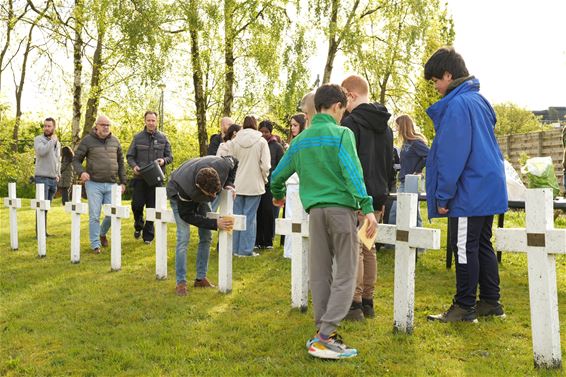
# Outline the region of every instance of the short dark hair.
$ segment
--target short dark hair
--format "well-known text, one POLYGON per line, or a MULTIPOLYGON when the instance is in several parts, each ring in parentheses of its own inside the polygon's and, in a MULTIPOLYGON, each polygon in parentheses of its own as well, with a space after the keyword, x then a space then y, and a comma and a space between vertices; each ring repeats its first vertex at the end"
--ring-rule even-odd
POLYGON ((314 98, 315 108, 318 113, 323 109, 329 109, 333 105, 337 103, 341 103, 342 107, 346 107, 347 103, 347 98, 346 91, 340 85, 332 84, 324 84, 317 89, 314 98))
POLYGON ((261 128, 267 128, 271 134, 272 130, 273 132, 273 122, 272 122, 269 120, 264 120, 260 122, 259 126, 259 130, 263 129, 261 128))
POLYGON ((157 119, 158 115, 157 112, 148 110, 148 112, 147 110, 144 114, 144 120, 145 120, 147 115, 152 114, 156 116, 157 119))
POLYGON ((221 188, 221 184, 218 173, 212 168, 201 168, 197 173, 196 178, 196 182, 200 187, 200 188, 208 193, 216 193, 220 192, 221 188))
POLYGON ((447 72, 452 75, 452 79, 456 79, 469 76, 469 74, 464 60, 460 54, 456 52, 452 46, 446 46, 439 49, 429 58, 424 67, 424 75, 426 80, 430 80, 434 77, 439 79, 443 78, 444 73, 447 72))
POLYGON ((47 121, 48 121, 52 122, 54 127, 56 127, 56 123, 55 119, 51 117, 46 117, 48 118, 45 118, 44 122, 47 121))
POLYGON ((251 128, 255 130, 257 130, 257 121, 255 117, 253 116, 247 116, 244 118, 243 125, 243 129, 251 128))
POLYGON ((234 124, 230 125, 224 137, 223 141, 226 142, 232 139, 233 135, 239 131, 241 130, 241 126, 240 126, 237 124, 234 124))

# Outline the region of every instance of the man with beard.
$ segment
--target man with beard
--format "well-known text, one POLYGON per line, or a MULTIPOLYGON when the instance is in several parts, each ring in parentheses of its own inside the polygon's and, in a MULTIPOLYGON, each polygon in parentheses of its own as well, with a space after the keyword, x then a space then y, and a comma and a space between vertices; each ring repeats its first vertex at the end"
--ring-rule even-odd
POLYGON ((157 113, 152 111, 146 111, 144 115, 144 120, 145 126, 143 130, 135 135, 129 148, 127 154, 127 161, 134 171, 134 177, 132 181, 133 192, 131 205, 134 216, 134 238, 138 240, 141 236, 146 244, 150 244, 154 237, 154 226, 152 221, 144 221, 143 211, 144 207, 149 208, 155 208, 155 191, 156 187, 161 185, 160 181, 155 185, 148 184, 141 175, 140 170, 151 163, 157 162, 164 174, 165 172, 165 166, 173 161, 171 146, 166 135, 157 129, 157 113))
MULTIPOLYGON (((51 201, 57 190, 57 183, 60 177, 60 172, 61 146, 55 133, 56 123, 53 118, 49 117, 44 120, 43 129, 43 134, 35 137, 34 141, 35 159, 35 182, 39 184, 44 184, 44 198, 51 201)), ((46 220, 46 236, 47 234, 47 212, 45 212, 46 220)))

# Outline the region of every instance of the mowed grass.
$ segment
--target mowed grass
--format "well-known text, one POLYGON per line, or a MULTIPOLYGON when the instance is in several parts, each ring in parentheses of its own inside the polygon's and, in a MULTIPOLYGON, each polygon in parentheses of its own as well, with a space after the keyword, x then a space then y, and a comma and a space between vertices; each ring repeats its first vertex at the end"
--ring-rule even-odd
MULTIPOLYGON (((376 317, 363 323, 344 323, 341 330, 346 342, 359 349, 359 357, 350 360, 326 361, 312 358, 306 353, 305 342, 314 332, 311 306, 306 314, 290 308, 290 261, 283 258, 281 247, 262 252, 259 258, 235 258, 233 262, 233 291, 226 295, 210 290, 189 289, 187 298, 174 295, 175 282, 174 261, 175 226, 169 226, 169 278, 163 281, 155 280, 155 248, 133 238, 133 219, 123 220, 122 271, 110 273, 110 253, 108 248, 100 255, 92 255, 88 245, 87 216, 83 216, 81 264, 70 264, 70 219, 57 198, 48 218, 48 230, 56 236, 47 238, 47 258, 38 259, 34 228, 34 214, 27 199, 18 213, 20 243, 18 252, 10 250, 7 208, 0 209, 0 375, 21 376, 357 376, 562 376, 562 371, 536 370, 533 365, 526 255, 505 253, 501 270, 502 299, 509 317, 504 320, 481 320, 479 324, 443 324, 426 322, 426 315, 448 308, 455 288, 454 270, 445 270, 445 249, 428 252, 418 260, 416 270, 415 330, 413 335, 393 334, 393 279, 394 251, 378 252, 378 280, 376 286, 376 317)), ((566 319, 566 259, 560 255, 557 259, 559 305, 562 317, 566 319)), ((197 232, 192 232, 193 237, 188 255, 188 279, 194 279, 197 232)), ((217 252, 212 251, 208 277, 216 283, 218 267, 217 252)), ((506 226, 523 226, 524 213, 510 213, 506 226)), ((441 228, 445 238, 445 220, 426 225, 441 228)), ((564 220, 558 219, 557 226, 564 226, 564 220)), ((562 334, 566 322, 561 323, 562 334)))

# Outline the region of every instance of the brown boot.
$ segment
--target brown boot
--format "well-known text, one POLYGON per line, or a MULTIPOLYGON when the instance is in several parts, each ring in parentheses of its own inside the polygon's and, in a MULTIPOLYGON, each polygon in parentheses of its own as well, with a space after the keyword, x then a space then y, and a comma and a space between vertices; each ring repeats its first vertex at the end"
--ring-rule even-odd
POLYGON ((216 285, 212 284, 206 277, 200 280, 196 279, 194 282, 194 287, 197 288, 215 288, 215 286, 216 285))
POLYGON ((102 236, 101 234, 100 238, 101 244, 103 247, 107 247, 108 245, 108 240, 106 236, 102 236))
POLYGON ((179 296, 186 296, 187 294, 187 286, 186 282, 181 282, 176 285, 176 294, 179 296))

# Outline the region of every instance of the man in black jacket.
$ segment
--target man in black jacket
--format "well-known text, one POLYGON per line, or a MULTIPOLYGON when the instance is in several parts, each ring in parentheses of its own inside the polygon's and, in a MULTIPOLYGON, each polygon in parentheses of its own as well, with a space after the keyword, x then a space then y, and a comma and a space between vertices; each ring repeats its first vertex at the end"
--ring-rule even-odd
POLYGON ((216 156, 219 145, 224 141, 223 139, 228 129, 235 122, 231 118, 227 117, 223 117, 220 122, 220 133, 211 136, 207 151, 207 155, 211 155, 216 156))
POLYGON ((149 221, 144 222, 143 212, 145 207, 150 208, 155 208, 155 185, 150 185, 145 181, 140 173, 140 170, 156 160, 164 173, 165 171, 165 165, 172 163, 173 159, 170 143, 165 135, 157 130, 157 113, 151 111, 147 111, 144 115, 144 120, 145 126, 144 130, 135 135, 129 148, 127 154, 127 161, 134 171, 134 178, 132 182, 133 191, 131 204, 134 217, 134 236, 137 240, 141 236, 143 230, 143 240, 148 245, 154 238, 154 227, 153 222, 149 221))
MULTIPOLYGON (((384 207, 389 191, 389 185, 392 178, 393 132, 387 123, 391 115, 384 106, 378 103, 369 103, 369 85, 363 77, 357 75, 353 75, 346 78, 341 85, 346 90, 348 99, 347 108, 349 115, 342 120, 342 125, 352 130, 355 136, 358 155, 363 169, 364 180, 368 193, 373 199, 373 206, 375 216, 379 223, 383 215, 384 207)), ((360 255, 357 276, 357 284, 351 308, 345 319, 350 320, 362 320, 366 317, 374 317, 373 300, 377 271, 375 247, 368 251, 360 242, 360 255)))
POLYGON ((223 188, 234 191, 234 183, 238 162, 235 158, 230 156, 225 157, 207 156, 187 161, 171 174, 171 178, 167 186, 167 195, 170 201, 177 225, 176 240, 176 294, 182 296, 187 294, 186 271, 186 255, 189 242, 189 224, 198 227, 199 239, 196 262, 197 272, 193 287, 210 288, 215 286, 206 278, 210 248, 212 238, 211 231, 216 229, 229 230, 233 227, 233 219, 227 218, 210 219, 205 216, 210 210, 210 203, 223 188))

